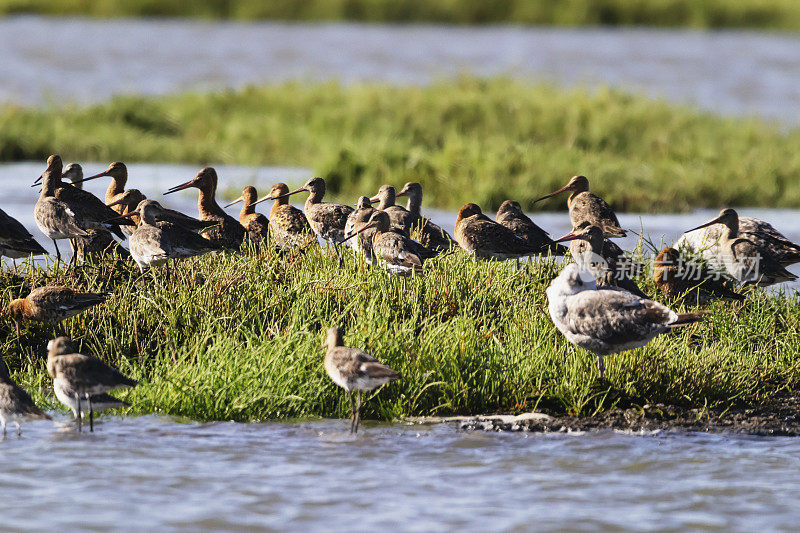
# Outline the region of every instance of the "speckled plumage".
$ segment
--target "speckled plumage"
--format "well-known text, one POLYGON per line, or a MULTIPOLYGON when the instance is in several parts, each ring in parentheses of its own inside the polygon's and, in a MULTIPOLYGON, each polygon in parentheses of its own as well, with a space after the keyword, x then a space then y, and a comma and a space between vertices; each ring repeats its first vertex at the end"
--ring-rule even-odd
POLYGON ((605 237, 626 237, 626 231, 620 225, 614 210, 601 198, 590 192, 588 179, 584 176, 573 176, 567 185, 554 192, 536 200, 537 202, 556 195, 568 190, 572 192, 567 201, 569 215, 574 228, 584 223, 600 227, 603 231, 605 237))
POLYGON ((422 186, 416 182, 408 182, 404 186, 396 195, 396 197, 406 196, 408 199, 406 210, 413 215, 414 221, 410 233, 413 234, 417 230, 419 234, 419 242, 428 249, 440 252, 445 251, 458 246, 458 243, 441 227, 421 215, 422 193, 422 186))
POLYGON ((390 185, 382 185, 379 189, 378 193, 370 199, 371 203, 379 202, 377 209, 385 212, 388 214, 391 226, 410 234, 413 225, 417 220, 418 217, 405 208, 396 204, 396 192, 394 187, 390 185))
POLYGON ((538 247, 542 254, 550 253, 554 255, 565 255, 567 248, 554 242, 546 231, 539 227, 527 216, 523 212, 519 203, 511 200, 505 200, 498 209, 495 220, 499 224, 509 229, 518 237, 533 247, 538 247))
POLYGON ((89 308, 104 302, 109 298, 109 294, 76 291, 70 288, 61 286, 45 286, 33 290, 27 297, 14 300, 7 306, 6 310, 10 317, 16 321, 31 320, 55 324, 65 319, 76 315, 89 308))
POLYGON ((691 263, 693 268, 689 268, 688 262, 683 258, 678 250, 665 246, 660 252, 654 262, 653 277, 656 284, 664 295, 670 298, 680 298, 685 302, 691 305, 703 305, 716 299, 735 300, 744 300, 745 296, 735 292, 728 287, 723 278, 719 278, 704 265, 698 262, 691 263))
POLYGON ((242 195, 236 200, 227 205, 233 205, 240 202, 243 203, 239 216, 239 222, 247 231, 248 238, 252 243, 259 244, 264 242, 268 239, 269 229, 269 221, 266 216, 255 211, 255 207, 257 199, 257 190, 252 186, 246 186, 243 190, 242 195))
POLYGON ((455 227, 455 238, 462 249, 476 257, 502 260, 538 254, 540 249, 530 245, 518 237, 509 229, 493 221, 484 215, 476 204, 469 203, 463 206, 459 211, 455 227))
POLYGON ((356 228, 359 233, 354 239, 361 238, 361 251, 366 262, 371 265, 379 264, 393 274, 407 274, 415 270, 421 269, 425 260, 436 256, 436 252, 429 250, 409 237, 406 233, 399 229, 391 226, 389 216, 385 211, 376 210, 367 222, 356 228))

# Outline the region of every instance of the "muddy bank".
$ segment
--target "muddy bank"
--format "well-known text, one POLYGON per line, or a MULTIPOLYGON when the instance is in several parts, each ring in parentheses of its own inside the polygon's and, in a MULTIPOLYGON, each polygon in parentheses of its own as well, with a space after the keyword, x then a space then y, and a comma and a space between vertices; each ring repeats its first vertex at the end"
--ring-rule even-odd
POLYGON ((800 436, 800 397, 788 396, 783 398, 773 399, 760 406, 724 409, 693 409, 657 404, 621 409, 613 409, 592 417, 554 416, 543 413, 529 413, 517 416, 507 415, 493 415, 466 417, 423 417, 410 420, 415 423, 431 423, 442 422, 457 423, 462 430, 552 432, 586 431, 610 429, 636 432, 641 431, 674 430, 720 433, 732 433, 767 436, 800 436))

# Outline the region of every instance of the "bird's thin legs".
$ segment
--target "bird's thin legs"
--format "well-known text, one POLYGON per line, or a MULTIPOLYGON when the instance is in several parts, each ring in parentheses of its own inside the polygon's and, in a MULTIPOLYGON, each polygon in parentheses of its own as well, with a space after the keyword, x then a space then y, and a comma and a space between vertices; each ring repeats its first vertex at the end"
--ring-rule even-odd
POLYGON ((93 432, 93 408, 91 400, 91 397, 87 392, 86 397, 88 404, 89 413, 90 427, 90 432, 93 432))
POLYGON ((598 356, 598 361, 597 366, 599 374, 601 380, 604 376, 605 366, 603 356, 598 356))
POLYGON ((358 391, 358 399, 355 410, 355 423, 353 433, 357 433, 358 427, 360 420, 360 410, 362 402, 363 395, 363 391, 358 391))
POLYGON ((76 419, 77 423, 78 431, 81 432, 82 430, 82 421, 81 400, 80 395, 76 395, 77 401, 76 419))
POLYGON ((350 432, 353 433, 355 432, 356 408, 355 402, 354 400, 352 391, 348 391, 349 398, 351 407, 351 419, 350 432))

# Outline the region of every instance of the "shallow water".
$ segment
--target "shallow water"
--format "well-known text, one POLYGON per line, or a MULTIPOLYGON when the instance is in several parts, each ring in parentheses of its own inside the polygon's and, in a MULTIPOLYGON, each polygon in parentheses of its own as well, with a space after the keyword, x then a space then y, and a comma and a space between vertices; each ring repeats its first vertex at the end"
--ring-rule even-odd
MULTIPOLYGON (((618 213, 621 225, 632 231, 627 238, 614 240, 625 250, 634 250, 641 233, 659 249, 663 246, 673 244, 683 232, 715 217, 719 211, 715 209, 702 209, 690 213, 668 214, 618 213)), ((158 200, 162 205, 180 210, 193 216, 197 215, 197 193, 194 189, 162 197, 161 193, 171 187, 192 178, 198 170, 197 166, 157 164, 129 164, 129 187, 137 187, 150 198, 158 200)), ((6 184, 0 208, 21 221, 48 251, 54 254, 54 246, 36 227, 33 215, 33 207, 38 196, 37 189, 29 186, 43 170, 43 163, 35 162, 0 164, 0 183, 6 184)), ((261 195, 266 194, 273 183, 283 181, 291 186, 299 185, 312 175, 307 169, 296 168, 217 166, 223 191, 228 191, 225 201, 233 200, 244 185, 254 184, 261 195)), ((768 221, 794 242, 800 242, 800 210, 752 208, 738 208, 740 216, 753 216, 768 221)), ((565 207, 565 212, 538 212, 529 214, 538 225, 550 232, 553 237, 564 235, 572 229, 565 207)), ((426 215, 452 234, 457 213, 432 209, 423 209, 426 215)), ((87 189, 102 198, 110 178, 100 178, 84 184, 87 189)), ((99 163, 87 163, 83 165, 85 176, 101 172, 108 165, 99 163)), ((800 281, 778 287, 792 290, 800 288, 800 281)), ((58 245, 62 252, 69 254, 69 244, 63 241, 58 245)), ((790 272, 800 275, 800 263, 789 267, 790 272)), ((238 216, 240 205, 227 209, 232 216, 238 216)), ((645 255, 652 255, 652 250, 644 248, 645 255)), ((268 213, 269 205, 259 211, 268 213)))
MULTIPOLYGON (((800 516, 800 486, 796 481, 800 460, 800 439, 673 433, 638 435, 609 432, 551 435, 462 432, 450 425, 414 426, 370 424, 354 438, 347 431, 347 421, 328 420, 299 423, 182 423, 155 416, 125 418, 105 417, 92 435, 42 421, 24 425, 22 439, 12 435, 0 443, 0 484, 14 500, 3 510, 3 529, 76 529, 243 530, 247 529, 351 531, 355 530, 578 531, 794 530, 800 516)), ((57 425, 67 421, 66 415, 57 414, 57 425)))
POLYGON ((98 20, 23 16, 0 19, 0 54, 3 58, 3 74, 0 78, 0 100, 26 104, 100 101, 121 93, 160 94, 188 89, 212 89, 293 79, 359 81, 383 81, 395 84, 423 84, 464 73, 550 80, 562 84, 604 84, 688 103, 725 114, 758 114, 796 126, 800 111, 800 35, 735 31, 706 32, 689 30, 518 27, 514 26, 467 27, 422 25, 309 24, 214 22, 179 20, 98 20))

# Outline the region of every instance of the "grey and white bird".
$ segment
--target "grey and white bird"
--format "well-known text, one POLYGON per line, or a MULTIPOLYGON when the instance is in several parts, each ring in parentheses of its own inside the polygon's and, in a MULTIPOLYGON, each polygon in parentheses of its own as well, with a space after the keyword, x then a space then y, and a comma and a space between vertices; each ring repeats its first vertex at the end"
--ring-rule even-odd
POLYGON ((351 409, 351 433, 357 432, 360 419, 360 412, 363 391, 370 391, 385 384, 400 378, 400 374, 362 350, 344 346, 341 331, 337 327, 328 328, 323 347, 328 347, 324 362, 324 367, 327 374, 335 383, 346 391, 349 397, 351 409), (354 390, 358 395, 357 403, 354 397, 354 390))
POLYGON ((7 424, 12 423, 16 425, 18 436, 21 433, 20 422, 32 420, 45 419, 49 420, 52 418, 37 407, 28 393, 14 382, 9 375, 7 366, 2 355, 0 355, 0 424, 2 425, 3 435, 5 437, 7 424))
POLYGON ((657 336, 677 327, 696 322, 702 319, 702 313, 690 313, 680 314, 657 302, 637 296, 625 290, 612 288, 598 289, 591 274, 582 270, 574 263, 566 266, 553 281, 546 291, 551 319, 558 330, 573 344, 594 353, 598 359, 598 372, 602 379, 605 370, 604 357, 621 352, 644 346, 657 336))

